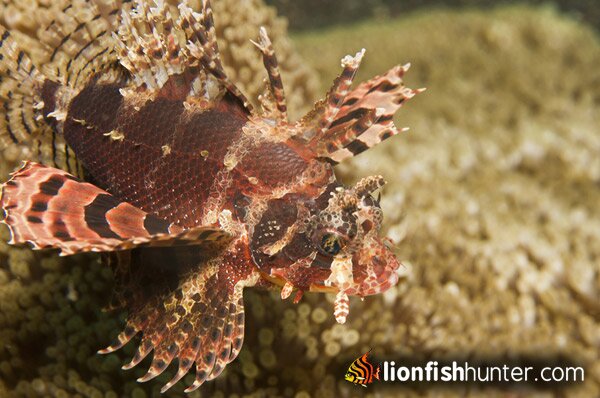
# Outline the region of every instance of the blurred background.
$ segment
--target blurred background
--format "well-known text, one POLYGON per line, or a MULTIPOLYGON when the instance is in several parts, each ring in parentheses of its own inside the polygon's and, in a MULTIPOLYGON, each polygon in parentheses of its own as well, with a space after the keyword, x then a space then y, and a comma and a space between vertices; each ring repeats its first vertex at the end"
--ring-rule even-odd
POLYGON ((402 17, 413 11, 424 10, 436 8, 451 9, 458 9, 473 8, 489 10, 499 6, 523 4, 530 6, 552 6, 569 16, 583 21, 597 28, 600 27, 600 9, 597 1, 593 0, 455 0, 349 0, 345 1, 335 0, 305 0, 301 1, 285 0, 266 0, 267 4, 275 6, 280 14, 288 18, 290 29, 294 31, 324 27, 329 27, 336 24, 349 23, 367 19, 380 18, 395 18, 402 17))
MULTIPOLYGON (((247 319, 245 345, 238 359, 217 379, 189 396, 384 397, 400 396, 441 397, 600 397, 600 40, 600 2, 592 0, 518 1, 437 0, 425 1, 365 0, 361 1, 213 0, 220 43, 230 74, 253 98, 259 93, 265 75, 257 52, 248 42, 263 24, 269 29, 282 67, 285 87, 294 116, 299 116, 323 95, 340 70, 340 58, 366 47, 367 51, 357 81, 368 79, 398 64, 413 64, 405 80, 411 88, 427 87, 427 91, 407 103, 396 115, 396 125, 412 129, 336 168, 347 184, 367 175, 382 174, 388 182, 382 194, 386 234, 397 242, 396 252, 405 265, 400 285, 383 295, 352 300, 347 325, 336 325, 332 315, 332 296, 309 294, 297 305, 280 300, 278 293, 246 291, 247 319), (586 369, 585 383, 491 386, 393 385, 374 384, 365 390, 342 380, 349 363, 370 348, 375 360, 489 360, 493 362, 534 360, 550 364, 578 364, 586 369)), ((171 378, 173 367, 154 382, 143 384, 134 382, 147 369, 119 370, 136 348, 131 344, 123 351, 103 357, 94 354, 120 332, 125 314, 102 313, 112 288, 112 277, 95 256, 78 256, 66 259, 0 244, 0 396, 159 397, 160 386, 171 378)), ((35 45, 38 29, 64 2, 3 0, 0 4, 0 22, 11 27, 39 61, 47 55, 35 45)), ((4 177, 27 152, 13 148, 4 150, 0 171, 4 177)), ((181 397, 190 377, 170 390, 167 397, 181 397)))

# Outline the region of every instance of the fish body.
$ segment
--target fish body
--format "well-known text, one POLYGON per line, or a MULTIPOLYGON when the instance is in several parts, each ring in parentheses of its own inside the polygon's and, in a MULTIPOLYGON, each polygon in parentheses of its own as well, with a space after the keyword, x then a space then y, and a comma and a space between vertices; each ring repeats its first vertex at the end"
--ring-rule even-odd
POLYGON ((63 255, 89 251, 100 252, 115 272, 117 304, 127 309, 130 316, 122 333, 102 353, 110 353, 124 346, 137 334, 143 335, 128 370, 153 352, 151 368, 139 381, 147 381, 162 373, 175 358, 180 365, 173 379, 163 387, 163 393, 194 368, 197 376, 187 392, 214 378, 236 357, 242 346, 244 327, 243 288, 280 286, 283 299, 296 290, 296 302, 306 290, 337 293, 334 314, 339 323, 345 321, 349 308, 348 295, 366 296, 385 291, 396 283, 399 262, 379 235, 383 214, 372 193, 385 184, 381 176, 366 177, 352 187, 345 187, 334 177, 333 166, 399 133, 391 119, 402 103, 420 91, 406 88, 401 80, 408 67, 397 67, 352 89, 352 80, 365 51, 343 58, 341 73, 326 96, 311 112, 297 122, 289 122, 283 87, 272 45, 264 28, 255 44, 263 57, 269 84, 257 110, 225 74, 218 49, 210 5, 206 0, 199 11, 182 2, 174 12, 163 2, 97 0, 93 3, 75 0, 47 30, 45 45, 53 50, 49 64, 38 69, 5 29, 0 27, 0 100, 5 113, 0 125, 0 145, 27 144, 37 151, 38 162, 28 161, 2 186, 1 203, 13 244, 28 243, 35 249, 56 248, 63 255))
POLYGON ((345 380, 357 385, 365 387, 373 382, 373 379, 380 380, 380 365, 375 366, 369 361, 368 357, 370 352, 367 353, 353 361, 349 367, 347 372, 345 375, 345 380))

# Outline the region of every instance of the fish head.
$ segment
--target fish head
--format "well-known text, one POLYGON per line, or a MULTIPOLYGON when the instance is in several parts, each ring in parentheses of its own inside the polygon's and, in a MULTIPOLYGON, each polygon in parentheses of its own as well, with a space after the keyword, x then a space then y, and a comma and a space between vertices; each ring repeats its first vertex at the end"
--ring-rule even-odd
POLYGON ((379 236, 384 214, 378 200, 372 196, 372 192, 384 185, 383 177, 373 176, 360 180, 354 187, 348 188, 339 187, 333 194, 326 207, 309 221, 308 234, 314 246, 321 255, 327 256, 331 259, 328 277, 312 282, 310 291, 326 291, 364 297, 384 292, 397 283, 400 263, 392 251, 388 240, 379 236))
POLYGON ((352 373, 348 372, 345 375, 345 380, 350 382, 352 383, 356 382, 356 378, 352 373))
POLYGON ((255 227, 251 243, 253 257, 263 276, 271 282, 283 287, 281 293, 282 298, 287 298, 294 290, 298 291, 296 301, 304 291, 337 293, 335 318, 342 323, 347 313, 349 295, 365 296, 377 294, 385 291, 397 283, 400 263, 392 251, 388 240, 379 236, 383 218, 383 213, 378 200, 373 197, 373 192, 385 185, 382 176, 372 176, 361 179, 353 187, 332 186, 316 200, 295 201, 286 197, 269 201, 261 220, 255 227))

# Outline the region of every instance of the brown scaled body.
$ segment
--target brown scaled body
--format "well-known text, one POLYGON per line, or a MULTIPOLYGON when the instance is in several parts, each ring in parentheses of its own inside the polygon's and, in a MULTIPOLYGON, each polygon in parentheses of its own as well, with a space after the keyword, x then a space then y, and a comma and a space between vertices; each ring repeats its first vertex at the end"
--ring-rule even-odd
POLYGON ((273 48, 265 30, 261 29, 258 44, 268 73, 269 87, 261 99, 261 112, 255 109, 225 73, 219 55, 210 6, 205 1, 199 13, 180 3, 176 15, 162 2, 97 0, 92 6, 86 2, 65 9, 61 21, 48 27, 47 46, 54 49, 50 64, 39 71, 2 28, 0 98, 6 112, 0 135, 3 144, 19 142, 50 149, 56 164, 57 142, 65 141, 66 155, 75 154, 78 163, 64 162, 66 171, 38 163, 25 163, 2 188, 2 205, 12 236, 11 243, 28 243, 35 248, 58 248, 62 255, 85 251, 103 251, 117 278, 116 303, 129 311, 127 324, 115 343, 100 352, 107 353, 119 349, 140 332, 141 342, 127 370, 153 352, 152 365, 142 382, 159 375, 177 358, 178 372, 162 391, 166 391, 193 368, 197 376, 187 392, 214 378, 236 357, 242 347, 244 322, 243 289, 248 286, 281 287, 282 299, 296 291, 296 301, 305 290, 337 292, 334 315, 342 323, 348 314, 348 295, 366 296, 384 291, 396 283, 399 263, 379 234, 383 211, 371 194, 383 185, 382 177, 367 177, 348 189, 335 180, 333 165, 399 133, 391 120, 395 111, 418 91, 405 88, 401 78, 408 67, 397 67, 352 89, 352 80, 365 50, 342 59, 342 72, 323 101, 297 123, 288 122, 284 92, 273 48), (80 178, 70 175, 79 170, 80 178))

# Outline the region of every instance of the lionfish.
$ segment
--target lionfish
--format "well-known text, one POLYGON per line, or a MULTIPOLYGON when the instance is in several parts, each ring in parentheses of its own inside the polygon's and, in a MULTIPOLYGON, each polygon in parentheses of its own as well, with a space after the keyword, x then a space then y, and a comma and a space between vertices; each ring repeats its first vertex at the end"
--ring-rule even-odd
POLYGON ((132 369, 153 351, 152 363, 140 383, 158 376, 177 358, 178 371, 162 389, 163 393, 195 367, 195 380, 186 393, 217 377, 241 350, 244 332, 244 287, 281 287, 282 300, 294 293, 296 303, 305 291, 336 293, 334 316, 342 324, 349 312, 349 295, 367 296, 382 292, 397 283, 399 262, 379 233, 382 222, 381 204, 371 195, 385 183, 381 176, 366 177, 351 187, 344 187, 334 176, 333 166, 399 133, 392 120, 396 110, 419 91, 405 87, 402 78, 409 66, 397 66, 382 75, 350 88, 365 50, 341 60, 342 71, 326 95, 307 115, 295 122, 288 121, 284 90, 273 45, 263 27, 256 43, 268 75, 267 87, 256 108, 226 74, 220 57, 211 8, 207 0, 197 10, 181 1, 176 12, 162 0, 147 1, 73 0, 38 37, 51 54, 47 63, 37 67, 5 28, 0 27, 0 145, 28 144, 37 161, 26 161, 2 187, 1 204, 13 244, 27 243, 35 249, 56 248, 63 255, 85 252, 102 252, 115 273, 117 303, 129 312, 126 325, 113 344, 98 352, 106 354, 121 348, 138 334, 142 335, 133 359, 122 368, 132 369))

